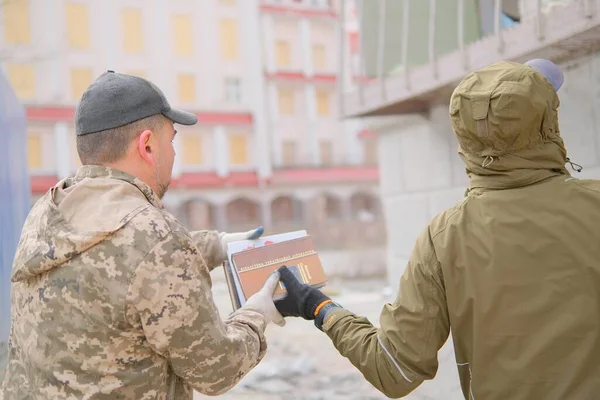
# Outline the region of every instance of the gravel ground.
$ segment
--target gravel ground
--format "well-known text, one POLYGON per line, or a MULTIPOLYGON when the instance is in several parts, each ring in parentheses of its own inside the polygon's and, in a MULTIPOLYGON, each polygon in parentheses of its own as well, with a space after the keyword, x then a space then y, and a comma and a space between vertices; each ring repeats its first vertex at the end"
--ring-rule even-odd
MULTIPOLYGON (((346 358, 342 357, 332 345, 328 337, 320 331, 310 322, 298 319, 287 319, 287 324, 283 328, 273 325, 269 326, 266 333, 268 340, 268 351, 263 361, 230 391, 216 398, 226 400, 272 400, 287 399, 310 400, 355 400, 388 399, 368 383, 346 358)), ((378 318, 382 305, 392 300, 383 294, 385 284, 384 280, 331 281, 328 288, 336 300, 354 312, 367 317, 373 324, 378 324, 378 318)), ((440 368, 435 379, 425 383, 404 399, 413 400, 463 400, 450 341, 442 349, 439 356, 440 368)), ((229 314, 232 310, 222 272, 213 271, 213 292, 222 316, 229 314)), ((196 393, 195 399, 207 398, 196 393)))

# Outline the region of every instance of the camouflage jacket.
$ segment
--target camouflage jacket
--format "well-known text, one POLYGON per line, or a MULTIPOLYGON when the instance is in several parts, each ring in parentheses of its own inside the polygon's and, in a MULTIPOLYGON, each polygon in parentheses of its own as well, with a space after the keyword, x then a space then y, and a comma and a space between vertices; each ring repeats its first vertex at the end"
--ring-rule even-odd
POLYGON ((34 205, 26 221, 13 266, 11 308, 12 319, 9 343, 9 361, 0 397, 6 400, 33 399, 192 399, 193 390, 214 396, 231 388, 262 359, 266 350, 264 331, 267 323, 262 315, 250 310, 239 310, 222 322, 213 301, 207 258, 213 266, 224 259, 216 232, 189 232, 161 206, 154 192, 138 179, 116 170, 97 166, 83 166, 75 176, 62 180, 34 205))

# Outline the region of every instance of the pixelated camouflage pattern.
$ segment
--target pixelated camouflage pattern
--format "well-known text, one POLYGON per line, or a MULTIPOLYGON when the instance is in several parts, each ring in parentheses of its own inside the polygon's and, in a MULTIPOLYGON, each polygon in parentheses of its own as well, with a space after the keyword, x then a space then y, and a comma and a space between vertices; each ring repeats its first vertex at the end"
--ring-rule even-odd
POLYGON ((204 258, 205 262, 210 272, 217 267, 222 266, 226 258, 226 254, 223 250, 221 242, 221 237, 218 231, 210 230, 203 230, 201 231, 191 231, 190 234, 204 258))
MULTIPOLYGON (((28 399, 192 399, 192 390, 211 395, 222 393, 234 385, 262 359, 266 350, 264 317, 258 312, 242 309, 222 321, 212 299, 210 275, 202 251, 220 248, 218 244, 206 242, 219 237, 214 233, 189 233, 174 217, 164 210, 154 192, 144 183, 122 172, 99 166, 83 166, 76 175, 60 182, 35 204, 26 221, 15 259, 12 280, 12 322, 9 343, 9 361, 2 392, 5 400, 28 399)), ((222 255, 209 252, 207 258, 215 263, 222 255)))

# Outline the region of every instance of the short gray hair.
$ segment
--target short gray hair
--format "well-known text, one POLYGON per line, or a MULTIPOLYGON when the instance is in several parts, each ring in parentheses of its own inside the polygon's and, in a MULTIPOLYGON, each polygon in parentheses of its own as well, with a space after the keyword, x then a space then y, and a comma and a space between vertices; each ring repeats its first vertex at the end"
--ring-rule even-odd
POLYGON ((113 163, 122 159, 126 154, 127 150, 135 138, 145 130, 150 130, 156 133, 161 126, 166 122, 166 118, 160 114, 157 114, 120 127, 78 136, 76 138, 77 149, 82 165, 101 165, 113 163))

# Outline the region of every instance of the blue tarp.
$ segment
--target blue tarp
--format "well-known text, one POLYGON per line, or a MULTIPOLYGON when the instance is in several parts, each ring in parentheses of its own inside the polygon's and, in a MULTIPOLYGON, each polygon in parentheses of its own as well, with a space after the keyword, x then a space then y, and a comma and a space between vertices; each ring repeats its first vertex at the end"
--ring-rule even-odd
POLYGON ((13 260, 23 224, 31 206, 30 193, 30 185, 27 161, 26 122, 25 111, 8 82, 0 70, 0 383, 2 379, 6 360, 6 348, 10 325, 10 278, 13 260))

